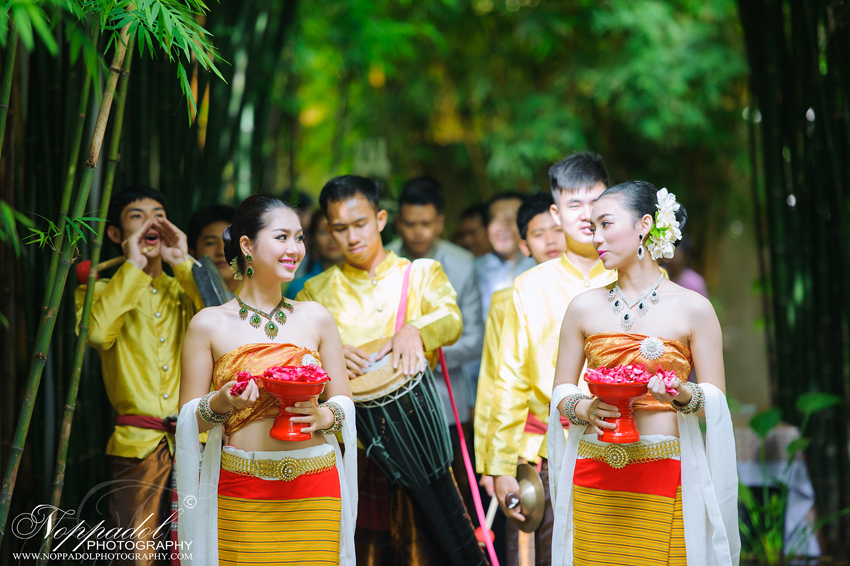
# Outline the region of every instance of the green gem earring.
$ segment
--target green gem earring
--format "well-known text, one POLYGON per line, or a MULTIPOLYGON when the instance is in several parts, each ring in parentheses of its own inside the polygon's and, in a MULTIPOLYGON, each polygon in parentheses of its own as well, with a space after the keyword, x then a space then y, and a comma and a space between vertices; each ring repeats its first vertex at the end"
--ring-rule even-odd
POLYGON ((247 261, 248 265, 246 271, 246 275, 247 275, 249 279, 253 279, 254 274, 254 270, 251 264, 252 258, 251 254, 247 255, 247 261))

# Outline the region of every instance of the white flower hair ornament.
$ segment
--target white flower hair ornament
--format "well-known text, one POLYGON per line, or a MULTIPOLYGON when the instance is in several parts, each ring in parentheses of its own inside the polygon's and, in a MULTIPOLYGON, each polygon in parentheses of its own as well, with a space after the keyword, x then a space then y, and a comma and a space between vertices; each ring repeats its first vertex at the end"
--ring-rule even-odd
POLYGON ((657 193, 657 210, 655 214, 655 222, 646 240, 646 247, 654 261, 663 257, 669 259, 674 257, 675 249, 675 242, 683 238, 675 214, 681 206, 676 200, 676 196, 672 193, 668 192, 666 188, 662 188, 657 193))

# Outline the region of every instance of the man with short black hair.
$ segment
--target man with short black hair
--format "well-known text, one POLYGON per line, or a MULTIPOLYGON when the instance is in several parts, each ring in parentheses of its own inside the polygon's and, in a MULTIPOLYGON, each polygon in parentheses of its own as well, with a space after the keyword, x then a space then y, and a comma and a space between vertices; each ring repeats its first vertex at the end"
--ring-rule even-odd
MULTIPOLYGON (((118 416, 106 449, 113 486, 109 494, 109 515, 115 526, 144 533, 139 542, 155 543, 154 536, 167 537, 168 528, 159 529, 168 516, 171 502, 169 487, 173 461, 174 440, 173 431, 177 413, 181 347, 184 334, 191 318, 204 305, 194 280, 185 234, 167 219, 166 200, 160 192, 149 187, 132 187, 117 194, 112 198, 107 215, 109 239, 122 250, 126 260, 111 279, 96 281, 86 342, 100 354, 107 395, 118 416), (162 260, 172 267, 174 278, 163 273, 162 260)), ((80 285, 75 292, 77 326, 81 321, 86 285, 80 285)), ((115 563, 155 564, 152 559, 115 563)), ((139 552, 136 557, 153 556, 153 552, 139 552)))
MULTIPOLYGON (((464 368, 468 363, 477 361, 480 357, 483 337, 483 329, 480 294, 476 283, 473 265, 474 255, 458 246, 440 238, 444 223, 442 188, 437 181, 429 177, 419 177, 406 182, 399 198, 399 213, 395 221, 400 237, 387 245, 386 249, 411 260, 423 258, 434 259, 441 264, 457 294, 457 302, 463 321, 463 333, 456 343, 443 349, 445 356, 462 424, 469 421, 469 409, 474 401, 474 394, 469 376, 464 374, 464 368)), ((446 386, 440 376, 436 380, 437 388, 441 395, 447 424, 455 425, 446 386)))
MULTIPOLYGON (((487 438, 491 401, 498 373, 499 349, 506 314, 508 309, 513 307, 512 299, 513 287, 494 292, 486 321, 485 334, 477 392, 474 427, 475 437, 476 471, 482 474, 489 442, 487 438)), ((566 250, 566 240, 560 224, 556 223, 551 213, 551 206, 554 202, 550 193, 540 193, 528 197, 517 213, 517 225, 521 237, 520 248, 524 254, 531 257, 539 264, 559 257, 566 250)), ((529 418, 523 430, 520 444, 517 450, 518 456, 527 463, 536 464, 541 460, 538 453, 546 433, 545 426, 530 413, 529 418)), ((527 546, 520 543, 520 537, 534 536, 524 533, 520 534, 519 530, 513 523, 507 522, 504 532, 506 557, 505 566, 516 566, 521 563, 520 555, 527 546)), ((480 483, 491 497, 495 494, 492 476, 483 475, 480 483)), ((544 492, 548 497, 548 487, 544 492)), ((528 546, 533 547, 533 539, 528 546)))
POLYGON ((487 208, 486 204, 476 204, 463 210, 460 217, 458 228, 453 239, 457 244, 474 254, 476 258, 493 251, 487 235, 487 225, 488 221, 487 208))
MULTIPOLYGON (((406 182, 399 198, 399 213, 395 220, 400 237, 385 247, 400 256, 413 260, 425 257, 436 260, 441 264, 457 294, 457 304, 460 309, 463 323, 463 333, 456 343, 443 349, 460 420, 467 435, 471 435, 470 413, 474 405, 478 362, 480 358, 484 331, 481 310, 481 300, 473 266, 474 256, 465 249, 440 238, 444 223, 442 186, 432 177, 417 177, 406 182)), ((456 480, 467 501, 467 506, 471 507, 469 486, 455 429, 456 425, 447 388, 439 365, 435 372, 435 384, 441 398, 446 422, 449 427, 455 453, 454 466, 456 480)))
MULTIPOLYGON (((371 363, 369 354, 358 347, 382 338, 389 339, 374 359, 379 360, 385 355, 392 356, 392 366, 411 376, 423 370, 426 364, 435 367, 439 348, 453 344, 462 334, 462 323, 455 292, 440 264, 428 258, 412 262, 384 249, 380 235, 387 222, 387 211, 379 207, 379 187, 375 181, 363 177, 348 175, 332 179, 323 188, 319 198, 320 206, 326 214, 328 229, 345 255, 345 264, 332 267, 306 282, 296 300, 314 300, 329 309, 339 327, 349 377, 353 379, 363 374, 371 363), (404 277, 409 265, 410 273, 404 325, 395 333, 396 314, 401 302, 404 277)), ((371 566, 387 564, 429 564, 447 560, 430 530, 434 525, 424 525, 421 512, 406 491, 396 486, 390 486, 386 477, 373 461, 364 458, 362 452, 358 466, 361 471, 360 498, 355 539, 358 563, 371 566)), ((447 472, 437 478, 429 476, 429 483, 448 477, 447 472)), ((471 522, 468 537, 475 544, 471 522)), ((451 509, 453 503, 449 502, 443 509, 451 509)), ((457 506, 463 507, 458 493, 457 506)))
MULTIPOLYGON (((593 235, 590 228, 590 214, 596 199, 608 188, 609 178, 600 156, 590 153, 577 153, 552 166, 549 172, 554 203, 550 208, 553 219, 561 225, 566 236, 566 249, 559 259, 542 263, 516 278, 511 303, 506 313, 499 351, 498 366, 488 419, 488 431, 485 436, 483 474, 495 476, 495 494, 507 517, 525 520, 516 509, 506 509, 504 498, 509 492, 520 492, 515 476, 523 432, 532 416, 541 424, 548 422, 550 397, 552 392, 561 324, 571 298, 588 289, 604 286, 616 280, 616 272, 605 270, 592 243, 593 235)), ((548 506, 543 524, 535 535, 536 563, 542 565, 551 563, 552 511, 548 506)), ((549 488, 545 436, 540 452, 544 486, 549 488)))
POLYGON ((517 192, 503 192, 491 199, 487 206, 488 215, 487 234, 494 251, 475 259, 475 266, 482 302, 482 313, 484 317, 489 310, 491 298, 494 292, 510 287, 517 276, 535 265, 534 259, 524 256, 519 247, 520 237, 516 221, 518 211, 526 198, 525 194, 517 192))
POLYGON ((194 258, 199 259, 206 255, 214 262, 224 282, 232 293, 236 293, 240 284, 238 280, 234 279, 230 266, 225 259, 223 233, 224 229, 231 224, 235 213, 235 209, 225 205, 209 205, 196 210, 189 219, 187 238, 188 252, 194 258))

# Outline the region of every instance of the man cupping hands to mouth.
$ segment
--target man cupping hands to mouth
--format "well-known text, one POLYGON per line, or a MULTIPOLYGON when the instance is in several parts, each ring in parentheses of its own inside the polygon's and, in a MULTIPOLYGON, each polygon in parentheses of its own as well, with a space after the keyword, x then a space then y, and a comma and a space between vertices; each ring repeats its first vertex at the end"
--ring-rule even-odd
MULTIPOLYGON (((136 528, 151 515, 150 524, 162 525, 166 520, 162 510, 170 508, 170 492, 174 445, 173 429, 176 420, 180 375, 180 353, 184 334, 193 315, 204 306, 192 273, 192 260, 188 254, 186 235, 167 219, 167 204, 162 193, 149 187, 132 187, 112 197, 107 215, 109 239, 121 250, 126 260, 111 278, 98 280, 93 291, 87 343, 98 351, 102 362, 104 383, 109 400, 117 415, 114 430, 106 447, 110 477, 117 483, 109 493, 110 528, 136 528), (162 272, 162 260, 172 267, 174 278, 162 272)), ((76 312, 78 326, 82 317, 86 284, 76 289, 76 312)))
POLYGON ((107 235, 115 243, 120 245, 123 254, 127 260, 141 269, 155 279, 162 273, 162 260, 166 261, 172 268, 189 259, 186 234, 167 219, 164 203, 148 197, 128 204, 120 214, 119 222, 113 224, 111 220, 107 235))

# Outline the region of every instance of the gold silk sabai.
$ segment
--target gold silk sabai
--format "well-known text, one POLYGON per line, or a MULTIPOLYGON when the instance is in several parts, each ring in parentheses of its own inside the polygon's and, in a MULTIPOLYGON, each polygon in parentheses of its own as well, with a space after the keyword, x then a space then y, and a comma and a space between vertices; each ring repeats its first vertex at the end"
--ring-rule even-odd
MULTIPOLYGON (((499 366, 489 413, 487 432, 489 446, 484 457, 484 473, 491 475, 514 475, 523 432, 529 411, 543 423, 548 422, 549 403, 553 386, 561 325, 568 306, 572 298, 589 289, 602 287, 616 280, 616 271, 606 271, 600 260, 591 270, 587 277, 567 259, 565 253, 561 258, 540 264, 516 278, 514 285, 513 303, 507 310, 499 353, 499 366)), ((545 441, 541 448, 541 455, 545 457, 545 441)))
MULTIPOLYGON (((140 415, 161 418, 177 414, 180 373, 180 356, 183 338, 192 316, 204 306, 191 271, 192 263, 190 259, 174 267, 175 278, 163 273, 154 279, 132 263, 125 262, 111 279, 101 279, 95 283, 86 344, 97 350, 101 358, 103 378, 109 400, 118 415, 140 415)), ((128 426, 116 426, 107 446, 106 455, 143 459, 152 453, 164 436, 173 452, 173 437, 165 432, 128 426)), ((75 292, 77 332, 81 321, 86 285, 80 285, 75 292)))
MULTIPOLYGON (((585 341, 585 352, 588 368, 595 369, 602 367, 614 368, 621 365, 638 364, 644 365, 647 371, 654 373, 659 367, 667 371, 674 371, 680 380, 687 381, 692 367, 692 359, 690 349, 676 340, 661 339, 664 345, 664 351, 660 358, 650 360, 643 357, 640 350, 641 343, 648 338, 646 335, 611 332, 589 335, 585 341)), ((633 408, 637 411, 675 411, 670 404, 657 401, 648 393, 634 402, 633 408)))
MULTIPOLYGON (((375 277, 369 277, 369 273, 346 264, 333 267, 306 282, 303 289, 295 298, 300 301, 314 300, 329 309, 336 322, 344 345, 359 346, 378 339, 392 336, 403 285, 404 273, 410 262, 389 251, 375 271, 375 277)), ((454 343, 462 334, 461 314, 456 301, 456 294, 439 262, 423 259, 414 262, 411 272, 405 321, 420 330, 428 362, 434 367, 437 360, 437 349, 454 343)))
MULTIPOLYGON (((218 390, 230 381, 236 381, 238 372, 247 372, 253 375, 262 375, 265 370, 273 366, 300 366, 321 363, 319 353, 309 349, 289 344, 254 343, 242 346, 225 354, 216 362, 213 372, 213 390, 218 390)), ((277 417, 279 410, 279 402, 270 395, 262 386, 262 380, 258 380, 259 398, 254 404, 243 409, 234 409, 231 415, 224 424, 224 433, 229 436, 252 421, 277 417)))

